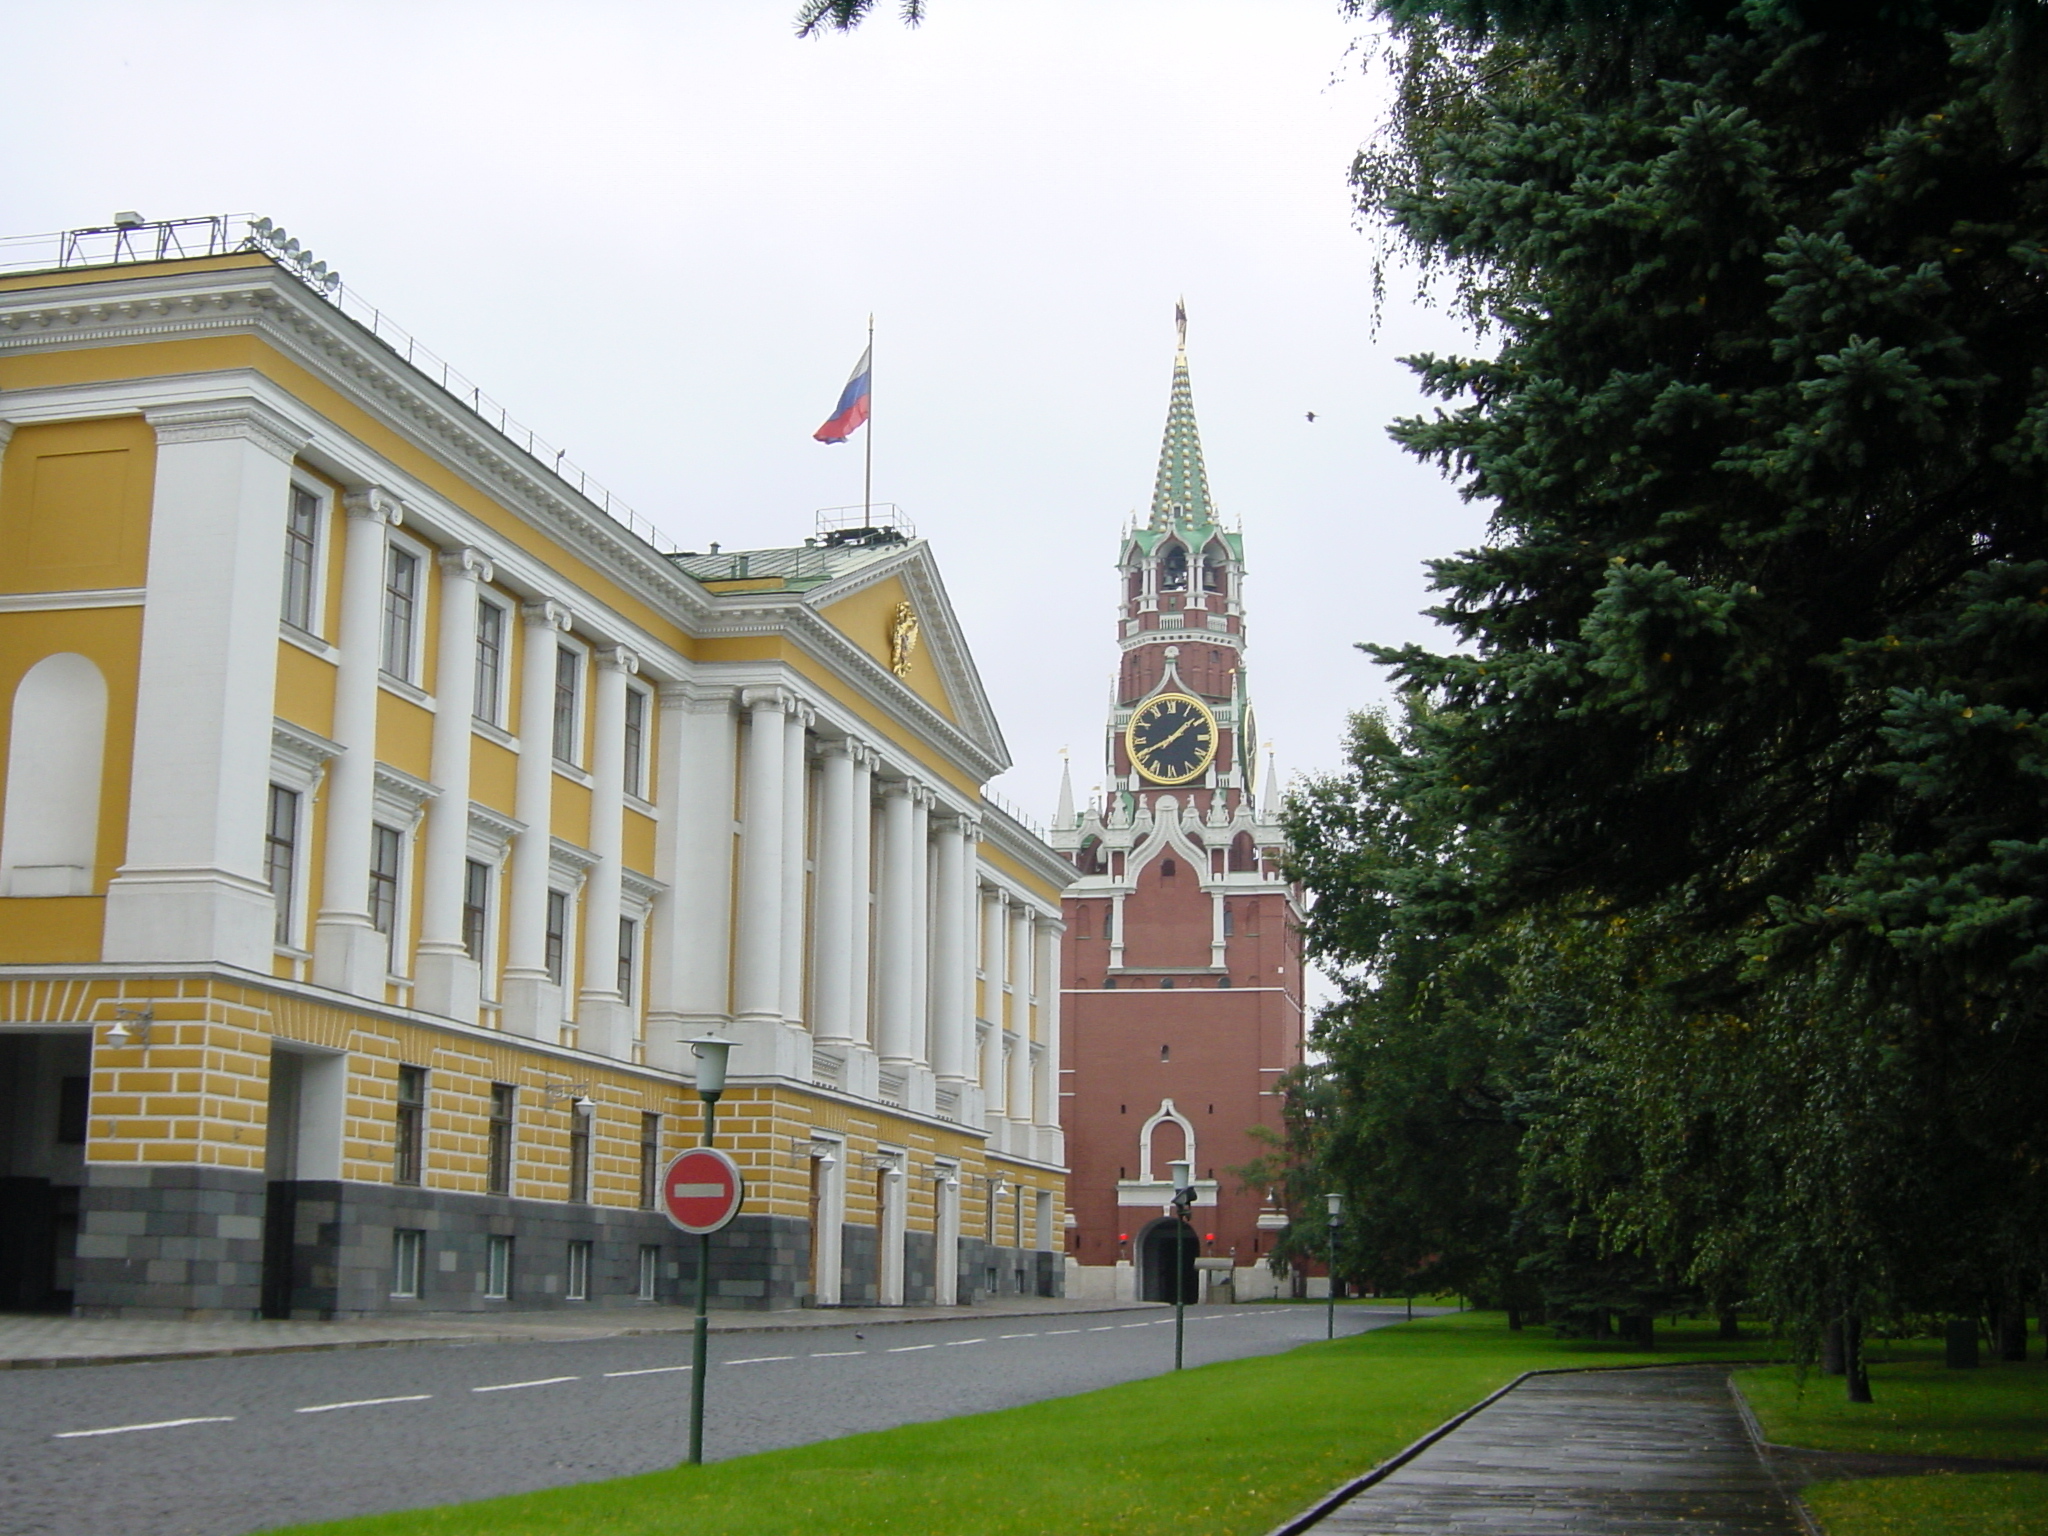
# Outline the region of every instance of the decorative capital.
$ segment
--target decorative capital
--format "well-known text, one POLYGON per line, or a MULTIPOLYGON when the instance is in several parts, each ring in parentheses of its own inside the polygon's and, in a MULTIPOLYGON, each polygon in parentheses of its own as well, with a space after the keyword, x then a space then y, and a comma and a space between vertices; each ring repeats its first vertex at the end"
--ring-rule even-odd
POLYGON ((601 670, 616 671, 629 675, 637 674, 639 667, 639 660, 635 652, 622 645, 600 649, 597 653, 597 663, 601 670))
POLYGON ((542 599, 523 603, 520 608, 521 617, 525 624, 533 628, 567 632, 572 628, 573 616, 567 606, 553 599, 542 599))
POLYGON ((238 439, 252 444, 290 465, 311 439, 307 429, 251 396, 239 399, 164 408, 144 412, 160 446, 238 439))
POLYGON ((743 688, 740 697, 741 707, 746 710, 764 713, 777 712, 788 713, 796 703, 794 696, 783 688, 772 686, 743 688))
POLYGON ((480 583, 489 583, 494 577, 494 566, 489 557, 475 547, 464 547, 443 551, 438 557, 438 563, 446 578, 473 579, 480 583))
POLYGON ((348 517, 378 522, 395 527, 403 523, 403 505, 399 498, 380 486, 369 486, 346 492, 342 499, 348 517))

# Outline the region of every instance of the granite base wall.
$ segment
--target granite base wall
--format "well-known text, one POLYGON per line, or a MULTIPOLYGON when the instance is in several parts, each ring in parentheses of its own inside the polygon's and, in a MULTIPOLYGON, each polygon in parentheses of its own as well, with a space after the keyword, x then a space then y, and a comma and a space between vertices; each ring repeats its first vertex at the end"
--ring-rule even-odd
POLYGON ((95 1165, 79 1193, 79 1223, 73 1302, 76 1315, 96 1317, 171 1318, 251 1317, 260 1308, 263 1274, 263 1240, 266 1182, 257 1172, 196 1167, 154 1168, 95 1165))

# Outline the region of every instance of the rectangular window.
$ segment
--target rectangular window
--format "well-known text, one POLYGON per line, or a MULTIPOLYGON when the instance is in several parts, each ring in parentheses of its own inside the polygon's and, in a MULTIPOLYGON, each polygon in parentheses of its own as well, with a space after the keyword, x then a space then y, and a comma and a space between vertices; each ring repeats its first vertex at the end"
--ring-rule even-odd
POLYGON ((398 1073, 394 1162, 394 1183, 401 1185, 419 1185, 421 1181, 426 1110, 427 1070, 418 1066, 400 1065, 398 1073))
POLYGON ((1235 932, 1235 910, 1231 903, 1225 902, 1223 909, 1223 933, 1226 938, 1234 936, 1235 932))
POLYGON ((290 493, 282 602, 282 621, 304 631, 312 631, 317 563, 320 501, 314 493, 294 484, 290 493))
POLYGON ((476 647, 474 717, 492 725, 502 725, 502 687, 504 671, 505 610, 494 603, 480 599, 476 614, 476 647))
POLYGON ((588 1300, 593 1245, 591 1240, 570 1240, 567 1246, 567 1282, 566 1299, 573 1301, 588 1300))
POLYGON ((547 897, 544 962, 548 979, 557 986, 564 984, 566 947, 567 943, 569 896, 563 892, 550 890, 547 897))
POLYGON ((491 1087, 491 1100, 487 1152, 487 1192, 494 1195, 508 1195, 511 1191, 513 1160, 516 1089, 513 1085, 494 1083, 491 1087))
POLYGON ((480 964, 485 960, 489 916, 492 872, 490 866, 474 860, 466 861, 462 915, 462 931, 464 946, 469 957, 480 964))
POLYGON ((381 667, 386 674, 406 682, 415 681, 413 661, 417 620, 419 557, 394 545, 387 548, 381 667))
POLYGON ((660 1165, 660 1117, 658 1113, 642 1112, 639 1152, 639 1208, 651 1210, 656 1208, 660 1165))
POLYGON ((630 1007, 634 1002, 638 929, 637 920, 621 917, 619 927, 618 973, 618 989, 621 997, 630 1007))
POLYGON ((393 1278, 390 1295, 395 1298, 419 1298, 421 1283, 421 1263, 424 1233, 415 1229, 396 1229, 393 1234, 393 1278))
POLYGON ((637 1296, 639 1300, 652 1302, 657 1299, 657 1285, 660 1249, 658 1245, 640 1245, 638 1252, 638 1275, 637 1296))
POLYGON ((269 788, 269 802, 265 844, 266 874, 274 899, 274 943, 280 946, 291 947, 295 936, 293 907, 300 797, 297 792, 274 785, 269 788))
POLYGON ((569 1184, 567 1198, 572 1203, 586 1203, 589 1199, 589 1188, 591 1129, 592 1116, 572 1106, 570 1113, 569 1158, 569 1184))
POLYGON ((645 799, 646 782, 645 763, 645 735, 647 695, 638 689, 628 687, 624 702, 624 721, 625 749, 624 786, 626 793, 645 799))
POLYGON ((578 759, 577 744, 578 702, 582 660, 580 653, 566 646, 557 647, 552 729, 552 751, 555 759, 574 764, 578 759))
POLYGON ((487 1238, 485 1293, 486 1299, 509 1299, 512 1293, 514 1250, 512 1236, 494 1236, 487 1238))
POLYGON ((379 825, 372 825, 372 854, 368 900, 372 926, 387 939, 387 964, 391 963, 395 951, 402 843, 401 834, 393 829, 379 825))

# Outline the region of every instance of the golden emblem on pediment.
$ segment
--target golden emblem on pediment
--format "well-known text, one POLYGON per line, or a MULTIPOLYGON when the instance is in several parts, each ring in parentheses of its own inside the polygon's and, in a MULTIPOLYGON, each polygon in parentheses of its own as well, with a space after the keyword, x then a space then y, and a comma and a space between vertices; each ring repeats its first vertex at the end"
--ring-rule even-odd
POLYGON ((920 622, 911 604, 907 600, 898 603, 891 618, 889 631, 890 669, 898 678, 907 678, 911 669, 912 658, 920 639, 920 622))

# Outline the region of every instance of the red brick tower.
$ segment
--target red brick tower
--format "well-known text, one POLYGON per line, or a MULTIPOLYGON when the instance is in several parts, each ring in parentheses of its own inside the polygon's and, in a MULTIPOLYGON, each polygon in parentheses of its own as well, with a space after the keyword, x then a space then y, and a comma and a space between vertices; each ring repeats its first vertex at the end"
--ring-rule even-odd
POLYGON ((1068 1294, 1172 1299, 1176 1267, 1192 1288, 1196 1255, 1231 1263, 1201 1266, 1212 1282, 1230 1278, 1237 1299, 1274 1293, 1275 1281, 1262 1262, 1275 1237, 1263 1190, 1246 1190, 1232 1172, 1262 1153, 1251 1127, 1281 1128, 1275 1081, 1302 1056, 1303 1014, 1298 895, 1277 872, 1282 840, 1269 784, 1263 809, 1258 802, 1256 731, 1246 683, 1242 533, 1222 527, 1209 496, 1188 375, 1183 310, 1165 433, 1149 520, 1126 531, 1120 558, 1120 661, 1107 725, 1105 785, 1078 813, 1066 782, 1051 839, 1082 872, 1064 900, 1062 1089, 1069 1164, 1068 1294), (1162 1211, 1171 1197, 1168 1163, 1190 1157, 1198 1191, 1192 1240, 1162 1211))

